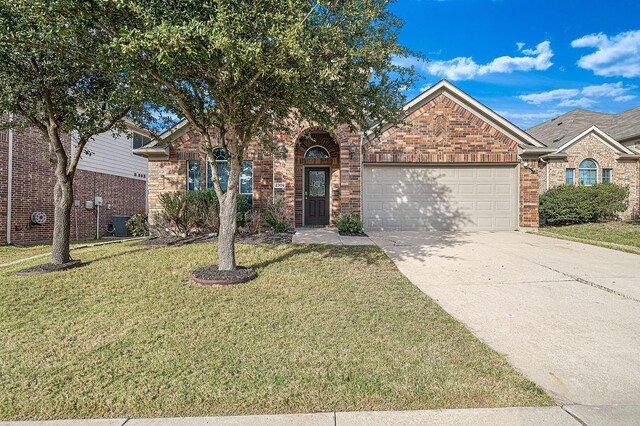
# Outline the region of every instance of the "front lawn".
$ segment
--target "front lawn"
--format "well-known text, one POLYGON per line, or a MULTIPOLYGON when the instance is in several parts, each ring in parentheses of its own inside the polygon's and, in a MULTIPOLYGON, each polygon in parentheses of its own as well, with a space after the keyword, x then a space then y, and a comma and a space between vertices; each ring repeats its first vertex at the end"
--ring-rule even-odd
POLYGON ((564 237, 587 243, 625 251, 633 253, 640 254, 640 222, 611 222, 609 223, 594 223, 556 227, 551 225, 540 229, 542 235, 549 234, 549 236, 557 236, 564 237))
POLYGON ((215 245, 201 244, 164 248, 143 247, 125 243, 80 250, 75 255, 90 264, 80 268, 41 276, 17 277, 15 271, 39 262, 32 261, 0 270, 0 419, 230 415, 234 414, 369 410, 386 410, 543 405, 553 404, 549 397, 409 282, 378 248, 305 245, 239 245, 238 262, 256 269, 260 277, 248 284, 226 288, 201 288, 188 282, 191 270, 215 262, 215 245))

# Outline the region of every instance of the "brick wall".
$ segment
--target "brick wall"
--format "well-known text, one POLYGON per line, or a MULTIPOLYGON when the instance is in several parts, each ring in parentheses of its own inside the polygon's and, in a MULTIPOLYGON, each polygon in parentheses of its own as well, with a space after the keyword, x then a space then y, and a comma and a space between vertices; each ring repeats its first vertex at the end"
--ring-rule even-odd
MULTIPOLYGON (((598 182, 602 182, 602 168, 612 169, 613 183, 620 185, 628 185, 630 192, 628 209, 623 215, 628 218, 636 218, 640 213, 640 163, 636 160, 631 161, 625 160, 617 160, 617 155, 612 148, 605 143, 597 136, 591 133, 587 135, 566 150, 567 159, 552 160, 547 164, 548 170, 549 187, 565 184, 566 169, 571 168, 575 169, 574 182, 578 183, 579 165, 584 159, 594 159, 598 165, 598 182)), ((540 186, 540 192, 544 192, 546 188, 546 183, 540 186)), ((540 176, 543 181, 547 178, 547 174, 545 173, 540 176)))
POLYGON ((539 172, 539 161, 535 160, 528 160, 529 168, 525 168, 522 163, 519 166, 519 179, 520 183, 519 204, 520 212, 519 223, 520 227, 531 228, 537 228, 539 225, 539 172))
MULTIPOLYGON (((52 165, 47 158, 48 150, 38 131, 33 128, 16 130, 14 134, 12 194, 12 242, 19 243, 48 242, 52 239, 54 210, 53 201, 53 189, 55 182, 52 165), (43 225, 31 225, 31 214, 35 211, 43 211, 47 216, 47 222, 43 225)), ((103 197, 104 206, 101 210, 100 227, 101 234, 105 235, 104 226, 111 221, 111 216, 116 214, 129 215, 146 211, 146 181, 81 170, 77 170, 74 182, 74 199, 82 202, 78 212, 78 233, 80 239, 94 238, 96 233, 96 219, 95 210, 84 209, 84 201, 93 200, 96 195, 103 197), (111 211, 106 208, 108 203, 112 204, 111 211)), ((6 191, 6 176, 0 172, 0 187, 6 191)), ((72 219, 71 238, 75 239, 75 215, 72 211, 72 219)), ((0 208, 0 216, 6 208, 6 198, 0 208)), ((6 211, 4 217, 0 218, 2 229, 6 223, 6 211)), ((68 136, 63 140, 68 150, 70 145, 68 136)), ((0 147, 6 148, 6 144, 0 142, 0 147)), ((2 159, 8 158, 3 154, 2 159)))
MULTIPOLYGON (((482 119, 444 95, 440 95, 411 113, 407 120, 408 124, 387 130, 378 138, 365 144, 364 153, 364 161, 370 163, 519 163, 517 143, 482 119)), ((524 168, 521 163, 519 167, 520 183, 519 205, 520 211, 519 224, 523 227, 537 227, 539 222, 538 213, 538 202, 540 181, 539 174, 524 168)), ((537 160, 529 160, 530 165, 536 169, 539 165, 537 160)))
POLYGON ((0 130, 0 244, 5 244, 7 235, 6 229, 7 219, 7 194, 8 188, 7 184, 8 174, 8 130, 0 130))
POLYGON ((407 163, 494 163, 517 162, 518 147, 516 142, 471 112, 444 95, 439 95, 410 114, 407 120, 408 124, 385 131, 378 139, 371 141, 365 145, 364 163, 381 163, 386 162, 407 163))
MULTIPOLYGON (((169 159, 160 161, 150 159, 148 172, 149 186, 149 204, 150 218, 161 209, 159 198, 162 193, 187 189, 187 161, 199 161, 201 172, 201 189, 206 188, 206 156, 201 147, 201 137, 197 132, 190 130, 171 143, 169 159)), ((253 162, 253 203, 255 209, 263 209, 272 194, 272 158, 270 154, 265 152, 256 144, 250 144, 244 159, 253 162)))

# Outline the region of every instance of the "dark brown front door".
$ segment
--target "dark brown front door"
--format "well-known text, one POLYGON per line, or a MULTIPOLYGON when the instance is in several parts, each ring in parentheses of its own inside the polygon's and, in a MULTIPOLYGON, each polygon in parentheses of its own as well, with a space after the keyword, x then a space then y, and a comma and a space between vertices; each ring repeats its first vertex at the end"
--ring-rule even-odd
POLYGON ((304 207, 305 225, 329 225, 329 168, 305 168, 305 178, 304 207))

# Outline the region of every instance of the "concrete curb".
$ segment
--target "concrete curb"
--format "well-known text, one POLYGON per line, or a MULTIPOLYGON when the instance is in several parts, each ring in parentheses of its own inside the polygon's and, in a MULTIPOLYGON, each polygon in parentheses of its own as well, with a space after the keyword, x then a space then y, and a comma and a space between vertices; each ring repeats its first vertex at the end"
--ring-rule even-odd
POLYGON ((640 406, 593 406, 571 405, 571 406, 486 408, 470 409, 451 409, 408 411, 333 412, 305 414, 259 415, 216 417, 148 418, 126 419, 128 418, 37 421, 10 421, 0 422, 0 426, 171 426, 291 426, 295 425, 306 426, 415 426, 427 424, 484 426, 495 425, 549 425, 553 426, 606 425, 630 425, 640 423, 640 406))

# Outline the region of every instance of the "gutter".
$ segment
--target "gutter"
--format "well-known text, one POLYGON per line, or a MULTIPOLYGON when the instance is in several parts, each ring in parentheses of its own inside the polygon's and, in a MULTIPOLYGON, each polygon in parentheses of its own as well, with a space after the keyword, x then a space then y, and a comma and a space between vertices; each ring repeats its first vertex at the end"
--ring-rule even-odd
MULTIPOLYGON (((14 133, 13 128, 9 128, 8 133, 8 165, 7 172, 8 170, 7 181, 7 212, 6 235, 6 240, 7 244, 11 244, 12 240, 11 232, 12 224, 12 188, 13 166, 13 145, 14 133)), ((10 115, 10 120, 13 121, 13 114, 10 115)))
POLYGON ((133 153, 147 158, 150 160, 169 160, 169 147, 166 145, 163 146, 157 145, 152 147, 143 147, 133 150, 133 153))

